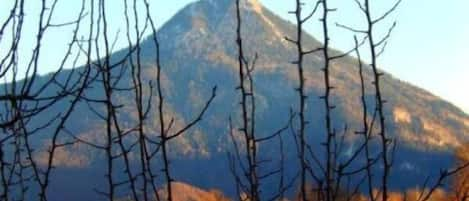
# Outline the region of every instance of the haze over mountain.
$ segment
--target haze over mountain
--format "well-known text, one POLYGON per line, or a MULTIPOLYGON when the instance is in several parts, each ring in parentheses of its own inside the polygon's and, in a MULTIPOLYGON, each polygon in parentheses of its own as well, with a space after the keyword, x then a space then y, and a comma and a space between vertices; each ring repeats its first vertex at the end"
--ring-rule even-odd
MULTIPOLYGON (((205 188, 218 188, 232 196, 234 191, 227 166, 226 153, 231 147, 228 131, 228 117, 238 115, 238 96, 235 89, 238 84, 237 71, 237 51, 235 41, 235 13, 234 0, 200 0, 187 6, 178 13, 158 31, 163 71, 163 87, 168 107, 165 112, 168 118, 175 117, 175 129, 192 118, 198 112, 209 95, 213 86, 218 86, 218 94, 201 123, 178 139, 171 146, 172 165, 177 180, 205 188), (201 174, 193 170, 201 170, 201 174)), ((432 168, 449 166, 451 162, 452 150, 469 139, 469 116, 453 105, 438 97, 387 74, 382 79, 384 96, 386 100, 387 128, 390 134, 398 140, 400 150, 396 153, 397 179, 392 180, 392 187, 398 188, 418 185, 416 178, 421 178, 432 168)), ((296 49, 283 38, 295 36, 296 30, 294 25, 278 17, 255 0, 247 0, 242 2, 243 27, 246 55, 252 59, 257 52, 259 56, 254 74, 257 103, 257 132, 267 135, 287 122, 290 108, 295 108, 298 101, 295 89, 298 81, 296 67, 289 62, 295 58, 296 49)), ((81 200, 93 199, 93 188, 102 185, 102 154, 83 144, 79 144, 61 149, 56 157, 56 165, 66 167, 66 170, 58 170, 51 188, 62 194, 55 197, 81 200), (75 181, 73 186, 60 186, 60 182, 75 181), (95 181, 93 186, 89 186, 89 181, 95 181)), ((333 94, 333 102, 337 107, 333 112, 334 127, 341 130, 346 124, 352 132, 361 129, 360 83, 356 58, 346 57, 334 62, 331 68, 331 82, 336 88, 333 94)), ((311 123, 308 129, 312 140, 320 142, 325 132, 323 104, 319 98, 323 93, 322 55, 318 53, 307 57, 305 63, 306 86, 309 98, 307 104, 307 117, 311 123)), ((66 127, 81 138, 99 142, 104 138, 104 127, 87 105, 82 102, 66 127)), ((152 39, 142 42, 142 60, 146 81, 156 78, 155 49, 152 39)), ((119 117, 130 122, 136 121, 136 114, 124 92, 115 97, 127 105, 119 111, 119 117)), ((322 43, 305 33, 304 46, 311 50, 322 43)), ((156 115, 152 114, 147 132, 157 135, 159 126, 156 115)), ((286 148, 288 162, 295 163, 295 148, 291 145, 286 148)), ((269 147, 262 147, 262 155, 279 154, 273 144, 269 147)), ((371 106, 375 102, 372 88, 367 88, 367 101, 371 106)), ((372 71, 368 67, 365 71, 366 83, 372 83, 372 71)), ((39 135, 34 145, 45 150, 46 145, 39 135)), ((116 61, 129 50, 124 49, 115 53, 112 57, 116 61)), ((86 95, 99 97, 99 87, 94 87, 86 95)), ((124 75, 122 85, 131 83, 129 72, 124 75)), ((349 148, 353 150, 355 139, 347 140, 349 148)), ((60 104, 52 110, 61 111, 60 104)), ((340 51, 330 50, 335 55, 340 51)), ((369 108, 370 117, 374 108, 369 108)), ((95 106, 98 111, 103 108, 95 106)))

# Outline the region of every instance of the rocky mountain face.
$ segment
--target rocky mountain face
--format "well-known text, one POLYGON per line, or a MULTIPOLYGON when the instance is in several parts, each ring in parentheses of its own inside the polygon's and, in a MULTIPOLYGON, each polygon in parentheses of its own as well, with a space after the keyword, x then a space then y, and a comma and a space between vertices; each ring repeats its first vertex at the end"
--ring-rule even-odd
MULTIPOLYGON (((233 0, 200 0, 185 7, 158 31, 161 52, 164 94, 167 100, 166 116, 175 118, 175 129, 195 116, 209 95, 213 86, 218 86, 218 94, 201 123, 174 141, 170 148, 176 180, 186 182, 196 186, 221 189, 229 195, 234 193, 233 182, 229 176, 226 154, 231 146, 228 130, 228 117, 238 117, 239 98, 235 89, 237 85, 237 51, 235 43, 235 9, 233 0)), ((454 106, 442 99, 386 73, 382 80, 384 96, 387 101, 386 108, 388 132, 399 141, 394 174, 400 175, 391 181, 394 188, 416 186, 431 169, 451 165, 452 150, 469 138, 469 116, 454 106)), ((257 52, 259 56, 254 74, 257 103, 257 132, 266 135, 283 126, 288 119, 290 108, 295 108, 298 101, 295 90, 298 80, 295 66, 289 62, 295 58, 296 49, 283 38, 295 36, 295 26, 280 18, 264 7, 256 0, 245 0, 242 6, 243 33, 246 55, 252 59, 257 52)), ((93 188, 104 184, 104 169, 100 160, 104 155, 83 144, 60 149, 55 164, 66 168, 58 169, 51 185, 55 192, 63 192, 62 197, 72 198, 79 195, 83 200, 92 199, 93 188), (68 181, 74 181, 73 188, 59 184, 68 181)), ((336 88, 333 95, 333 102, 337 107, 333 112, 334 127, 341 130, 346 124, 351 132, 361 130, 360 82, 356 58, 346 57, 334 62, 331 68, 331 82, 336 88)), ((307 104, 307 118, 311 123, 307 130, 312 140, 320 142, 325 133, 323 104, 318 97, 323 93, 322 55, 314 54, 307 57, 305 63, 306 85, 309 98, 307 104)), ((83 139, 98 142, 104 139, 104 127, 87 105, 83 102, 72 116, 68 128, 83 139)), ((155 47, 149 38, 142 43, 142 60, 145 79, 150 80, 156 78, 155 57, 155 47)), ((119 111, 120 118, 131 122, 136 119, 136 112, 129 106, 119 111)), ((152 115, 148 122, 147 132, 157 135, 159 128, 157 115, 152 115)), ((293 172, 296 157, 294 145, 288 145, 285 150, 293 172)), ((304 46, 312 49, 322 44, 305 32, 304 46)), ((276 146, 261 146, 263 155, 278 155, 276 146)), ((372 88, 367 88, 367 101, 373 106, 374 96, 372 88)), ((372 80, 371 68, 365 70, 365 81, 370 84, 372 80)), ((123 103, 132 102, 123 94, 118 94, 116 98, 123 103)), ((88 96, 101 96, 97 88, 87 92, 88 96)), ((46 147, 45 141, 38 137, 35 147, 46 147)), ((111 57, 117 59, 128 50, 120 50, 111 57)), ((346 144, 351 149, 355 146, 353 137, 346 144)), ((122 83, 130 82, 130 75, 122 83)), ((372 116, 374 107, 367 112, 372 116)), ((60 111, 60 105, 52 110, 60 111)), ((340 52, 331 50, 336 55, 340 52)))

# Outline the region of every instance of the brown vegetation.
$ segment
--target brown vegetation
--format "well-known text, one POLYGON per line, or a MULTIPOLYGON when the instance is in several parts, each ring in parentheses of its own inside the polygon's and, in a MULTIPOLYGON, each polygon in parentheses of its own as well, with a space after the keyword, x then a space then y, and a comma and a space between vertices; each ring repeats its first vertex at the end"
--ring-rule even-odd
MULTIPOLYGON (((217 190, 203 190, 193 186, 184 183, 178 182, 174 182, 170 185, 172 185, 173 200, 176 201, 230 201, 230 199, 225 196, 221 191, 217 190)), ((166 195, 167 191, 166 190, 158 192, 160 193, 160 197, 164 198, 167 197, 166 195)), ((163 201, 167 200, 163 199, 163 201)))

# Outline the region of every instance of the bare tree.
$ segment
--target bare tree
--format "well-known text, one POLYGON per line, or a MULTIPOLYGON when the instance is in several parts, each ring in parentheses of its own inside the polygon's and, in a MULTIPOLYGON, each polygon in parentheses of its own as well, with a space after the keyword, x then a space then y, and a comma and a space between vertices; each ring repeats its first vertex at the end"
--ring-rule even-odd
MULTIPOLYGON (((380 190, 381 200, 386 201, 388 198, 388 186, 394 151, 396 145, 395 140, 391 139, 387 134, 386 129, 385 112, 384 107, 385 101, 382 94, 380 82, 381 78, 384 74, 378 70, 378 58, 384 51, 392 31, 396 25, 395 21, 389 29, 387 34, 379 39, 375 32, 376 32, 375 25, 387 19, 388 16, 396 10, 401 1, 401 0, 396 1, 390 9, 378 17, 374 17, 372 8, 369 0, 359 1, 357 0, 356 3, 365 17, 366 25, 366 29, 359 29, 339 24, 338 26, 349 30, 358 34, 365 34, 368 42, 371 63, 370 64, 373 72, 373 84, 375 91, 376 102, 375 106, 379 125, 378 136, 380 136, 381 146, 381 162, 384 168, 381 178, 381 185, 380 190)), ((371 186, 372 178, 368 178, 369 184, 371 186)), ((368 177, 372 175, 368 173, 368 177)), ((371 193, 370 197, 374 197, 371 193)), ((362 104, 366 104, 363 101, 362 104)), ((363 121, 368 121, 364 119, 363 121)))
POLYGON ((50 176, 54 167, 54 155, 57 149, 73 142, 66 142, 60 140, 64 127, 75 107, 80 100, 80 95, 88 85, 90 81, 89 69, 85 69, 81 71, 73 69, 65 72, 64 68, 71 59, 74 68, 79 54, 74 59, 71 52, 79 43, 77 35, 80 28, 80 23, 85 15, 82 1, 82 7, 75 21, 55 23, 55 11, 58 0, 49 2, 41 1, 41 11, 37 20, 37 32, 36 41, 29 61, 25 66, 19 65, 18 58, 29 54, 18 48, 24 37, 25 6, 25 1, 14 1, 10 14, 2 24, 0 31, 0 43, 9 43, 3 39, 4 34, 11 36, 9 48, 1 57, 0 72, 0 78, 5 80, 4 88, 0 95, 1 109, 2 113, 0 123, 0 127, 3 132, 0 145, 1 159, 2 200, 25 200, 34 188, 38 189, 38 199, 43 201, 47 200, 47 191, 50 181, 50 176), (55 72, 46 77, 39 78, 38 71, 43 39, 50 29, 58 29, 66 26, 74 26, 72 39, 68 46, 65 56, 61 58, 60 65, 55 72), (46 129, 51 130, 52 134, 45 139, 50 144, 46 153, 46 163, 40 165, 37 158, 38 153, 30 139, 39 135, 43 136, 46 129), (54 113, 51 118, 38 120, 44 113, 50 112, 50 108, 67 100, 71 100, 62 113, 54 113), (20 69, 25 70, 23 75, 20 69), (10 158, 9 153, 14 154, 10 158))
POLYGON ((317 9, 319 5, 319 0, 316 4, 315 8, 304 18, 302 10, 303 4, 300 0, 296 0, 296 10, 289 12, 295 15, 297 28, 296 38, 292 39, 287 37, 284 38, 295 45, 297 49, 297 56, 296 60, 292 62, 295 66, 297 64, 299 85, 297 89, 298 94, 299 98, 299 108, 298 112, 299 120, 299 128, 297 132, 295 130, 295 138, 298 138, 298 143, 299 151, 298 155, 300 163, 299 165, 300 169, 300 193, 299 197, 304 201, 306 201, 307 183, 307 175, 308 163, 306 157, 307 146, 306 137, 306 127, 308 123, 306 119, 306 104, 307 96, 305 93, 305 83, 306 79, 304 73, 304 58, 306 55, 314 53, 320 51, 320 49, 307 50, 303 46, 303 24, 311 18, 315 14, 317 9))
POLYGON ((230 134, 234 149, 234 153, 228 153, 231 171, 235 179, 239 200, 261 201, 262 200, 275 200, 279 198, 283 198, 284 192, 290 187, 292 182, 288 183, 284 181, 284 164, 283 141, 281 136, 282 132, 288 129, 288 123, 283 127, 269 135, 263 136, 256 130, 256 95, 254 87, 253 72, 255 68, 258 57, 257 52, 251 62, 245 55, 242 33, 242 15, 240 7, 240 0, 236 0, 236 42, 238 53, 238 72, 239 84, 236 89, 239 91, 240 97, 241 126, 238 130, 242 136, 242 141, 238 140, 233 131, 233 124, 230 117, 229 124, 230 134), (279 165, 264 172, 260 168, 271 164, 272 159, 263 159, 259 156, 261 144, 271 144, 274 138, 279 138, 280 154, 279 165), (265 180, 276 176, 280 177, 279 181, 278 192, 271 195, 263 195, 261 183, 265 180))

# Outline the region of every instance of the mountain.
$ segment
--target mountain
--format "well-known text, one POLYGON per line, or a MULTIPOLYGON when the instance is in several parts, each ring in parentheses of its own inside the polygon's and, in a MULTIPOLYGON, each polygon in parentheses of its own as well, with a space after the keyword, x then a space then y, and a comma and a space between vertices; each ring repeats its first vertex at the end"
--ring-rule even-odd
MULTIPOLYGON (((176 180, 205 188, 221 189, 229 195, 234 195, 233 182, 230 177, 226 153, 231 146, 228 130, 228 118, 238 116, 237 73, 237 54, 235 42, 235 9, 233 0, 199 0, 185 7, 160 28, 157 34, 160 41, 164 92, 167 102, 165 111, 168 118, 175 117, 174 130, 193 118, 203 105, 213 86, 218 86, 218 94, 200 124, 175 140, 171 146, 170 151, 176 180)), ((398 140, 394 175, 398 175, 391 180, 393 188, 413 187, 421 182, 430 170, 438 171, 438 167, 450 166, 452 159, 452 150, 469 138, 469 116, 450 103, 424 90, 402 81, 386 73, 382 78, 383 95, 387 101, 385 109, 388 133, 398 140)), ((245 0, 242 5, 243 27, 246 55, 251 58, 257 53, 259 57, 254 74, 257 103, 257 132, 267 135, 287 123, 290 108, 295 108, 298 101, 294 90, 297 85, 296 67, 289 62, 295 58, 296 52, 293 46, 284 40, 284 36, 294 37, 296 30, 294 25, 280 18, 264 7, 256 0, 245 0)), ((103 153, 95 150, 84 144, 77 144, 70 147, 59 149, 56 161, 57 169, 51 183, 56 199, 65 198, 83 200, 95 200, 93 188, 104 187, 103 153), (74 185, 61 185, 70 182, 74 185)), ((337 106, 333 113, 334 128, 340 129, 347 125, 351 132, 361 129, 360 83, 356 58, 346 57, 334 62, 331 68, 331 81, 336 88, 333 94, 333 103, 337 106)), ((313 142, 320 142, 325 132, 323 104, 319 98, 324 92, 322 66, 323 60, 320 54, 311 54, 305 60, 306 87, 309 98, 307 104, 307 118, 311 123, 307 130, 313 142)), ((86 103, 80 103, 67 126, 70 131, 83 139, 99 143, 104 139, 104 125, 86 103)), ((156 76, 155 59, 155 46, 150 38, 141 43, 144 81, 154 80, 156 76)), ((135 121, 136 115, 129 98, 124 92, 114 95, 125 106, 119 110, 120 120, 135 121)), ((34 146, 40 151, 45 151, 47 146, 46 134, 35 136, 34 146)), ((312 49, 322 44, 313 37, 305 32, 304 46, 312 49)), ((295 148, 290 138, 290 144, 286 149, 287 161, 296 164, 295 148)), ((157 116, 152 115, 146 129, 148 133, 158 133, 157 116)), ((279 155, 275 145, 261 147, 263 155, 279 155)), ((86 96, 102 97, 99 87, 91 87, 86 96)), ((374 104, 373 88, 367 88, 366 98, 370 106, 374 104)), ((367 83, 372 82, 372 70, 366 67, 364 76, 367 83)), ((111 58, 116 61, 129 50, 123 49, 115 53, 111 58)), ((123 78, 122 85, 130 83, 131 78, 127 71, 123 78)), ((347 147, 351 149, 355 146, 355 139, 348 139, 347 147)), ((65 105, 57 104, 51 111, 60 112, 65 105)), ((91 106, 100 111, 100 105, 91 106)), ((41 119, 47 119, 49 114, 45 114, 41 119)), ((371 117, 373 107, 368 112, 371 117)), ((291 165, 291 174, 295 166, 291 165)), ((330 50, 336 54, 340 51, 330 50)), ((62 76, 68 76, 66 71, 62 76)))
MULTIPOLYGON (((236 87, 236 80, 235 73, 237 69, 235 38, 235 23, 233 1, 226 0, 200 1, 187 6, 171 20, 161 28, 158 35, 162 43, 162 57, 167 61, 164 66, 169 71, 167 76, 176 79, 183 76, 189 81, 173 88, 193 97, 174 98, 194 102, 199 102, 192 91, 208 90, 212 85, 236 87), (196 74, 186 78, 184 74, 196 74)), ((297 82, 295 66, 289 64, 296 53, 292 45, 284 40, 284 36, 294 36, 295 26, 281 19, 261 5, 258 1, 249 0, 244 3, 243 35, 246 45, 247 55, 253 57, 255 53, 259 54, 255 74, 257 91, 262 102, 260 112, 286 112, 285 108, 289 106, 280 103, 294 103, 295 96, 290 96, 297 82), (277 111, 268 111, 275 107, 277 111)), ((404 142, 413 143, 444 149, 458 146, 462 139, 467 137, 469 123, 467 115, 457 108, 442 99, 387 74, 383 79, 383 87, 384 95, 389 103, 387 107, 388 123, 394 126, 390 132, 399 136, 404 142)), ((348 57, 334 63, 332 67, 332 83, 338 89, 334 95, 334 101, 339 108, 336 115, 340 117, 336 122, 349 122, 354 125, 360 118, 359 86, 357 62, 354 58, 348 57)), ((320 70, 322 59, 318 53, 307 58, 306 65, 307 87, 312 98, 323 92, 323 78, 320 70)), ((305 46, 313 48, 320 46, 320 42, 305 33, 305 46)), ((322 105, 309 103, 313 111, 320 110, 322 105)), ((368 68, 365 77, 367 83, 371 82, 371 72, 368 68)), ((149 42, 146 47, 151 56, 153 48, 149 42)), ((229 100, 225 94, 221 94, 217 99, 229 100)), ((370 87, 367 94, 371 100, 373 95, 370 87)), ((185 106, 192 107, 189 102, 185 102, 185 106)), ((314 116, 324 118, 320 114, 314 116)))

